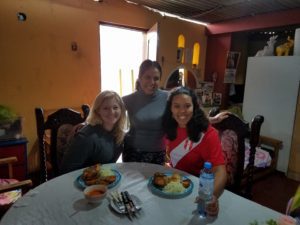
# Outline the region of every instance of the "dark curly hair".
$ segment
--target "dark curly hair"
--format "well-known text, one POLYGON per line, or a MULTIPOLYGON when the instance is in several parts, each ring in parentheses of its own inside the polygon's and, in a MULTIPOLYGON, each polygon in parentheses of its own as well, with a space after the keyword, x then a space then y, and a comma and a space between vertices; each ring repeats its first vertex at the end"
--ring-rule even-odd
POLYGON ((166 108, 163 116, 162 125, 167 138, 170 140, 174 140, 177 136, 177 130, 178 124, 174 118, 173 118, 171 110, 172 103, 173 97, 180 94, 184 94, 189 96, 192 98, 193 110, 193 115, 189 122, 188 122, 186 127, 188 136, 191 141, 195 142, 199 141, 200 137, 201 137, 201 133, 206 131, 208 127, 209 123, 208 119, 203 111, 204 110, 201 110, 199 106, 197 97, 193 90, 190 89, 186 87, 178 87, 173 89, 172 90, 168 98, 166 108))

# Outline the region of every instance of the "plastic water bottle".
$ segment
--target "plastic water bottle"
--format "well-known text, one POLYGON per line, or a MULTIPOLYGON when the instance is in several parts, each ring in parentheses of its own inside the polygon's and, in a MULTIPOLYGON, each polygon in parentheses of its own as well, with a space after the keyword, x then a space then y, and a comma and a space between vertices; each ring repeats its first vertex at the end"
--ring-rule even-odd
POLYGON ((213 195, 214 185, 214 175, 212 171, 212 165, 210 162, 206 162, 204 163, 204 167, 202 170, 200 174, 199 181, 199 188, 198 193, 199 195, 198 210, 200 218, 206 218, 206 214, 205 209, 207 201, 208 202, 212 199, 213 195))

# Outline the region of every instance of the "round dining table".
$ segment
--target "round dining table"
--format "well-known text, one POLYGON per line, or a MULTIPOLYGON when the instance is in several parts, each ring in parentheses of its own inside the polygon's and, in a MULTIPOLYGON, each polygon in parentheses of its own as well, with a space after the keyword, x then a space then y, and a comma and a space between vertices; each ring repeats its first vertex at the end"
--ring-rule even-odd
POLYGON ((116 213, 110 205, 110 201, 108 197, 99 204, 94 204, 88 203, 84 197, 82 188, 78 184, 78 179, 81 175, 83 170, 78 170, 59 176, 44 183, 31 190, 18 200, 14 204, 1 219, 0 225, 70 225, 74 224, 83 225, 97 225, 101 224, 106 225, 130 224, 151 225, 155 224, 160 225, 192 225, 196 224, 235 225, 247 225, 255 220, 260 221, 265 221, 269 219, 277 219, 281 214, 277 212, 225 190, 219 200, 220 210, 218 217, 209 217, 205 219, 200 219, 197 210, 197 206, 194 202, 198 192, 198 178, 176 169, 154 164, 144 163, 116 163, 104 165, 120 172, 121 178, 117 185, 109 189, 109 192, 120 191, 127 191, 131 194, 137 196, 141 202, 141 210, 130 220, 127 215, 116 213), (189 195, 178 198, 169 198, 153 193, 149 185, 149 179, 153 176, 155 172, 168 173, 172 173, 176 172, 187 177, 193 182, 193 189, 189 195))

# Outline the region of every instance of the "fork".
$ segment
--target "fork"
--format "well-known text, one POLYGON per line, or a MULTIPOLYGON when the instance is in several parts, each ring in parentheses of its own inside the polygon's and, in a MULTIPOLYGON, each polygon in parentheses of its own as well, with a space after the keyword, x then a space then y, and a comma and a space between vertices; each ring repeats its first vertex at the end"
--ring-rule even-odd
POLYGON ((111 199, 117 207, 121 212, 125 212, 125 207, 122 201, 120 200, 119 195, 117 192, 114 192, 110 193, 110 195, 111 199))

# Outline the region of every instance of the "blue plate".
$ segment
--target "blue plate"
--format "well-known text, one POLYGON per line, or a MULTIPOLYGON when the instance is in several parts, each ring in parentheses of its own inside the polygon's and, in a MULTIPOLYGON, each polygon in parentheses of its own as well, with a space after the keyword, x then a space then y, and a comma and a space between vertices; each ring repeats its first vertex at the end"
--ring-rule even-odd
MULTIPOLYGON (((153 175, 150 179, 149 177, 148 185, 149 189, 155 194, 162 197, 174 199, 181 198, 188 196, 191 192, 192 193, 194 185, 192 181, 186 176, 182 176, 181 174, 183 180, 190 180, 190 186, 183 191, 184 192, 178 193, 169 193, 165 192, 160 188, 159 188, 154 185, 153 184, 153 175)), ((165 173, 166 176, 170 176, 173 174, 171 173, 165 173)))
MULTIPOLYGON (((116 177, 116 180, 112 183, 107 186, 108 188, 112 188, 116 186, 120 181, 122 176, 121 176, 120 172, 114 169, 111 170, 114 172, 114 173, 116 177)), ((83 189, 87 187, 87 186, 82 178, 82 175, 81 175, 77 177, 76 181, 75 181, 79 188, 83 189)))

